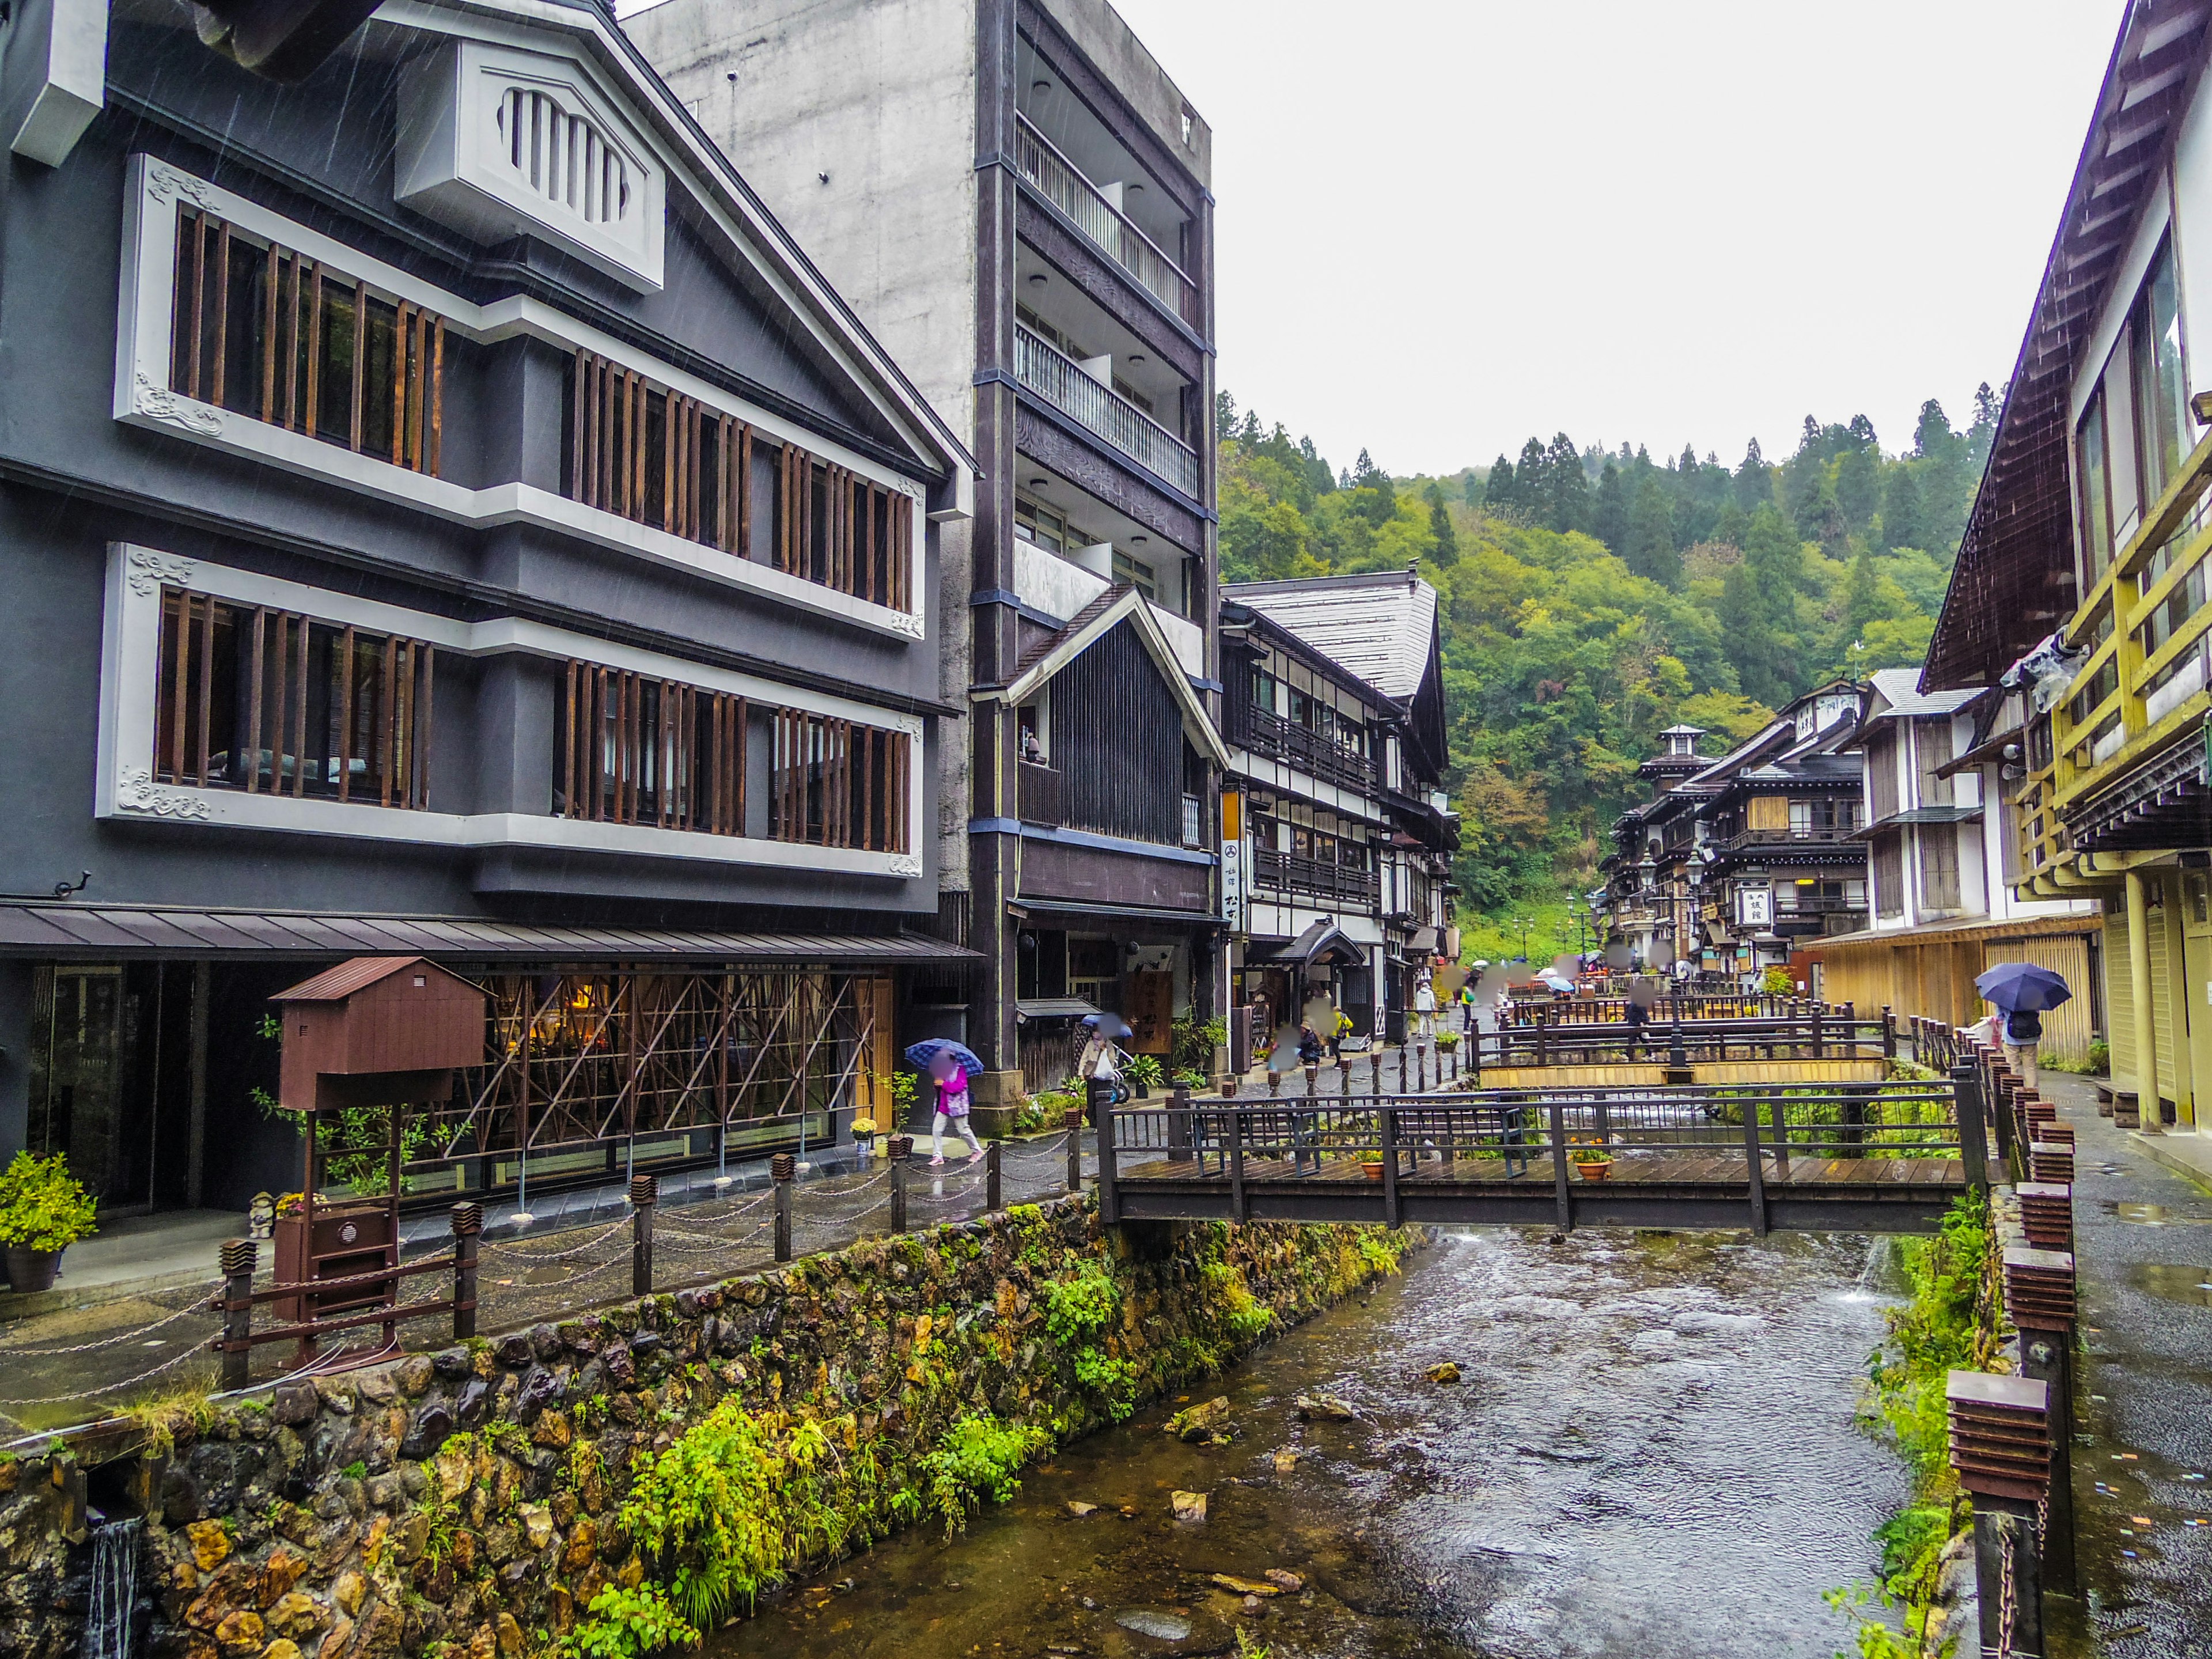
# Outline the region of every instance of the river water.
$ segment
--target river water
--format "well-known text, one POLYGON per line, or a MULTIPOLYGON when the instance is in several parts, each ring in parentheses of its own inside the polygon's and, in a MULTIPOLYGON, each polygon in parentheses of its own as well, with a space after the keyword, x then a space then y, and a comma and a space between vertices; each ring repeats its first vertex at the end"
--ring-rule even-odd
POLYGON ((1161 1431, 1171 1401, 1031 1468, 1018 1498, 981 1515, 949 1545, 934 1528, 909 1533, 786 1593, 709 1643, 714 1659, 925 1659, 1083 1654, 1109 1659, 1236 1652, 1238 1626, 1279 1659, 1826 1659, 1851 1642, 1820 1592, 1873 1574, 1872 1528, 1907 1494, 1902 1464, 1853 1422, 1859 1382, 1882 1329, 1884 1246, 1859 1237, 1577 1232, 1554 1244, 1540 1231, 1445 1234, 1395 1279, 1288 1334, 1189 1400, 1228 1395, 1239 1435, 1225 1448, 1189 1447, 1161 1431), (1257 1581, 1271 1568, 1297 1576, 1300 1589, 1255 1602, 1210 1583, 1216 1572, 1257 1581), (1351 1423, 1300 1421, 1293 1401, 1320 1391, 1336 1395, 1358 1414, 1351 1423), (1180 1489, 1209 1494, 1204 1523, 1176 1521, 1170 1494, 1180 1489), (1457 1386, 1427 1382, 1425 1370, 1449 1359, 1462 1369, 1457 1386))

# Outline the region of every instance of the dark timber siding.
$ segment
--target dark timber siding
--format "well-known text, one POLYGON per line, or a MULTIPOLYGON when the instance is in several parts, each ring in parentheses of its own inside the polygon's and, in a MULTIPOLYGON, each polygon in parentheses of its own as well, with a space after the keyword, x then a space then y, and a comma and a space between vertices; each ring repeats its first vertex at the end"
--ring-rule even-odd
POLYGON ((1053 680, 1051 702, 1053 757, 1065 780, 1065 823, 1073 827, 1169 845, 1180 845, 1185 742, 1179 705, 1154 659, 1129 623, 1116 625, 1072 662, 1053 680))

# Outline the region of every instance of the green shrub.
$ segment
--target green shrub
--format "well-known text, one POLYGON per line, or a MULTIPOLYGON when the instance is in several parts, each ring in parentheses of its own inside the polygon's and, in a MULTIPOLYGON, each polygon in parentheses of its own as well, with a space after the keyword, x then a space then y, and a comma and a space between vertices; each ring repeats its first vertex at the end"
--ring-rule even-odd
POLYGON ((1044 1293, 1047 1308, 1046 1327, 1048 1336, 1063 1348, 1073 1348, 1105 1331, 1119 1310, 1120 1291, 1106 1266, 1094 1260, 1085 1261, 1073 1276, 1047 1285, 1044 1293))
POLYGON ((1084 1347, 1075 1356, 1075 1373, 1079 1384, 1100 1396, 1114 1422, 1122 1421, 1133 1413, 1139 1376, 1136 1365, 1129 1359, 1109 1356, 1097 1347, 1084 1347))
POLYGON ((96 1231, 96 1201, 68 1171, 65 1155, 58 1152, 43 1160, 21 1151, 0 1176, 0 1243, 38 1251, 58 1251, 96 1231))
POLYGON ((1249 1343, 1265 1334, 1273 1324, 1273 1315, 1254 1297, 1244 1273, 1231 1263, 1207 1261, 1200 1269, 1208 1294, 1215 1300, 1220 1325, 1237 1343, 1249 1343))
POLYGON ((1124 1075, 1132 1085, 1149 1090, 1161 1086, 1164 1076, 1164 1068, 1158 1057, 1152 1054, 1137 1054, 1130 1057, 1122 1068, 1124 1075))
POLYGON ((1050 1437, 1034 1426, 1004 1424, 989 1413, 974 1413, 960 1419, 940 1438, 936 1448, 922 1460, 933 1509, 945 1519, 947 1539, 965 1528, 969 1514, 985 1502, 1005 1504, 1019 1490, 1018 1469, 1032 1455, 1050 1448, 1050 1437))
POLYGON ((676 1611, 659 1586, 647 1582, 631 1590, 613 1584, 602 1590, 588 1605, 589 1618, 580 1622, 562 1641, 562 1652, 574 1659, 641 1659, 670 1646, 695 1646, 701 1639, 700 1632, 676 1611))
POLYGON ((1211 1067, 1216 1050, 1227 1042, 1227 1023, 1224 1016, 1200 1020, 1192 1011, 1176 1018, 1171 1024, 1171 1066, 1205 1073, 1211 1067))

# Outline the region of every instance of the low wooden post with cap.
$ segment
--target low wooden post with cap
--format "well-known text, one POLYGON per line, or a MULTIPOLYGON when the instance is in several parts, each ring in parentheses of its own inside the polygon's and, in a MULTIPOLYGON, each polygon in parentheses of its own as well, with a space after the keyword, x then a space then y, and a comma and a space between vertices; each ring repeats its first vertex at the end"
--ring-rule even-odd
POLYGON ((641 1174, 632 1176, 628 1194, 633 1210, 633 1294, 641 1297, 650 1295, 653 1289, 653 1218, 658 1199, 658 1181, 655 1176, 641 1174))
POLYGON ((480 1203, 467 1200, 451 1206, 451 1228, 453 1243, 453 1332, 456 1341, 475 1337, 477 1325, 478 1250, 483 1225, 483 1210, 480 1203))
POLYGON ((2050 1469, 2042 1546, 2043 1565, 2048 1583, 2070 1590, 2075 1579, 2075 1519, 2070 1477, 2074 1392, 2071 1354, 2077 1310, 2075 1257, 2068 1252, 2016 1245, 2005 1249, 2002 1261, 2007 1313, 2019 1331, 2022 1375, 2047 1385, 2050 1469))
POLYGON ((890 1231, 896 1234, 903 1234, 908 1231, 907 1200, 907 1183, 908 1164, 913 1145, 913 1138, 907 1135, 891 1136, 890 1146, 890 1231))
POLYGON ((2051 1487, 2048 1384, 2033 1378, 1954 1370, 1947 1377, 1950 1459, 1960 1485, 1973 1498, 1980 1650, 1986 1655, 2012 1655, 2017 1659, 2041 1659, 2045 1651, 2042 1613, 2042 1547, 2038 1517, 2051 1487))
POLYGON ((792 1258, 792 1220, 796 1161, 793 1153, 777 1153, 770 1159, 770 1171, 774 1185, 774 1261, 787 1263, 792 1258))
POLYGON ((217 1304, 223 1315, 223 1334, 219 1344, 222 1352, 221 1387, 227 1392, 247 1387, 249 1374, 252 1282, 258 1249, 253 1239, 226 1240, 220 1249, 219 1265, 225 1281, 223 1296, 217 1304))

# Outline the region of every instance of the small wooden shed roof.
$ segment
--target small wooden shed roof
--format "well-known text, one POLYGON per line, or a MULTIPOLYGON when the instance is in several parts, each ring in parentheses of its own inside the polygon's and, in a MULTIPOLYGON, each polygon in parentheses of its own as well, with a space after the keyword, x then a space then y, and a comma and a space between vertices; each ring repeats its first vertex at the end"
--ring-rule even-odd
POLYGON ((404 957, 359 957, 345 961, 269 999, 277 1003, 340 1001, 401 971, 412 969, 435 975, 475 991, 481 988, 418 955, 404 957))

